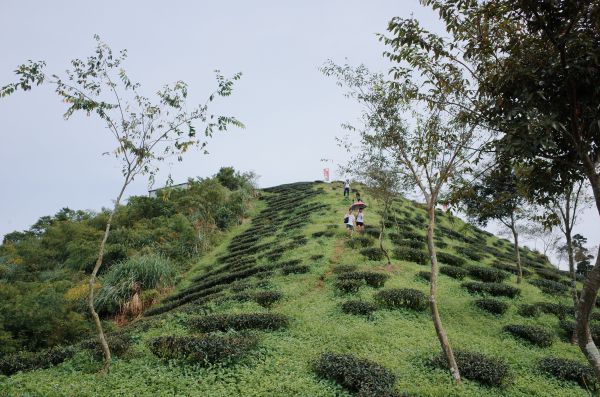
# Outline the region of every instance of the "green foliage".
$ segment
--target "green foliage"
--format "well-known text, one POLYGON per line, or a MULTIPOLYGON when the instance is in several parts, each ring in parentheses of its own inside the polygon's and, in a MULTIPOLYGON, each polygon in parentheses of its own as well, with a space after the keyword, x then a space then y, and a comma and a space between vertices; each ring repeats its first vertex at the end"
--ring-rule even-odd
POLYGON ((554 339, 552 332, 541 327, 529 325, 512 324, 506 325, 503 329, 504 331, 529 342, 539 347, 548 347, 552 345, 554 339))
MULTIPOLYGON (((501 262, 496 261, 491 264, 491 266, 497 269, 505 271, 513 274, 516 275, 518 274, 518 270, 517 266, 503 263, 501 262)), ((521 268, 522 275, 525 277, 531 274, 529 270, 525 268, 521 268)))
POLYGON ((350 300, 343 303, 341 307, 342 311, 347 314, 362 315, 369 315, 373 313, 373 312, 377 310, 377 306, 374 304, 369 302, 358 300, 350 300))
POLYGON ((281 269, 281 271, 283 275, 308 273, 310 270, 310 266, 306 265, 284 265, 281 269))
MULTIPOLYGON (((116 333, 112 334, 107 334, 106 339, 111 351, 111 356, 119 357, 126 353, 129 349, 132 343, 132 339, 130 335, 123 333, 116 333)), ((99 360, 102 359, 103 355, 102 349, 97 337, 85 340, 79 343, 79 347, 90 351, 95 358, 99 360)))
POLYGON ((390 371, 376 363, 369 360, 359 358, 350 354, 338 354, 326 352, 322 354, 314 365, 315 372, 320 376, 334 381, 361 397, 400 397, 394 390, 395 377, 390 371))
POLYGON ((417 278, 430 282, 431 280, 431 272, 427 271, 420 271, 418 272, 417 273, 417 278))
POLYGON ((38 369, 47 368, 53 365, 59 364, 72 357, 75 353, 75 348, 69 346, 65 347, 60 346, 56 346, 51 348, 37 352, 20 352, 11 354, 4 357, 0 357, 0 373, 4 375, 11 375, 21 371, 28 371, 38 369))
POLYGON ((337 280, 363 280, 368 285, 374 288, 378 288, 383 287, 385 283, 389 278, 388 274, 366 271, 350 271, 348 272, 344 272, 338 275, 337 280))
POLYGON ((467 290, 472 293, 485 293, 489 294, 493 296, 505 296, 510 298, 514 298, 521 293, 520 289, 505 284, 499 283, 473 282, 466 282, 460 285, 467 290))
POLYGON ((493 282, 500 283, 507 279, 510 275, 510 274, 501 270, 491 268, 482 266, 468 266, 467 270, 470 276, 484 282, 493 282))
POLYGON ((422 265, 427 265, 429 258, 426 252, 418 249, 414 249, 409 247, 398 247, 393 250, 393 256, 395 259, 408 261, 416 263, 422 265))
POLYGON ((405 308, 417 311, 423 311, 427 309, 428 305, 428 300, 426 295, 422 292, 418 290, 409 288, 396 288, 392 289, 387 289, 380 291, 374 295, 375 301, 382 306, 388 308, 392 309, 405 308))
POLYGON ((347 245, 351 248, 365 248, 369 247, 373 245, 375 240, 369 237, 365 236, 355 236, 347 241, 347 245))
POLYGON ((333 273, 336 274, 344 273, 348 272, 352 272, 356 270, 358 266, 354 265, 336 265, 332 270, 333 273))
POLYGON ((379 248, 372 247, 368 248, 364 248, 360 250, 361 254, 366 257, 370 260, 378 261, 383 259, 384 258, 384 254, 382 250, 379 248))
POLYGON ((539 288, 543 292, 547 294, 554 295, 561 295, 568 291, 569 287, 561 283, 555 281, 544 279, 535 279, 533 280, 529 280, 529 283, 539 288))
POLYGON ((453 266, 441 266, 439 270, 440 273, 448 276, 458 280, 462 280, 463 278, 467 276, 467 271, 459 267, 453 266))
POLYGON ((549 269, 535 269, 536 274, 541 277, 547 280, 549 280, 557 282, 562 281, 560 280, 564 278, 563 277, 561 273, 557 271, 549 269))
MULTIPOLYGON (((468 379, 474 380, 486 385, 493 386, 502 386, 506 381, 509 375, 509 367, 503 360, 486 357, 484 354, 458 350, 454 350, 454 355, 459 369, 462 376, 468 379)), ((442 354, 433 359, 433 364, 441 368, 447 368, 447 358, 442 354)))
POLYGON ((178 359, 204 366, 217 363, 230 363, 241 357, 257 345, 258 341, 257 337, 247 336, 222 336, 209 334, 201 337, 193 336, 164 336, 155 338, 149 341, 150 350, 158 357, 164 359, 178 359))
POLYGON ((344 279, 340 280, 337 280, 334 285, 336 289, 337 289, 344 293, 356 293, 364 284, 364 280, 360 279, 344 279))
POLYGON ((521 304, 518 306, 517 313, 522 316, 530 318, 532 317, 536 317, 540 314, 540 309, 538 305, 534 304, 521 304))
POLYGON ((438 261, 448 265, 460 267, 464 265, 466 263, 465 259, 445 252, 438 252, 436 254, 438 261))
POLYGON ((574 310, 572 306, 568 306, 563 304, 547 302, 538 302, 534 305, 542 312, 548 314, 552 314, 558 317, 559 319, 568 316, 574 316, 574 310))
POLYGON ((541 370, 561 380, 577 382, 581 386, 585 388, 594 388, 597 384, 597 380, 591 367, 587 363, 585 364, 578 361, 566 359, 558 357, 547 357, 540 360, 539 365, 541 370))
POLYGON ((236 330, 235 331, 252 329, 269 330, 276 330, 286 328, 289 324, 289 318, 281 314, 265 313, 245 313, 243 314, 218 314, 199 317, 190 320, 189 325, 194 329, 204 332, 236 330))
POLYGON ((120 307, 132 298, 134 294, 153 289, 160 289, 172 286, 175 278, 175 272, 172 266, 167 259, 157 255, 142 255, 144 256, 133 257, 110 268, 102 279, 102 286, 97 295, 96 303, 100 310, 105 311, 120 307))
POLYGON ((483 298, 475 301, 475 305, 481 309, 490 313, 497 315, 502 315, 508 310, 509 306, 507 303, 496 299, 488 298, 483 298))

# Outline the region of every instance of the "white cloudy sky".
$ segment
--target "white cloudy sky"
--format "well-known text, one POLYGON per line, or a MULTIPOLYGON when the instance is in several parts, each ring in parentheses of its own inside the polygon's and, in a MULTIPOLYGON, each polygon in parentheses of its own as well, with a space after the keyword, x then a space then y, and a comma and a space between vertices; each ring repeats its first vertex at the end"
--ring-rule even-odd
MULTIPOLYGON (((191 177, 212 175, 222 166, 230 165, 241 170, 252 170, 261 176, 258 184, 266 186, 301 180, 319 180, 324 164, 320 160, 326 157, 340 164, 346 156, 337 146, 334 137, 340 133, 340 123, 356 118, 358 108, 343 96, 332 80, 324 77, 317 69, 327 58, 337 62, 364 63, 373 70, 384 71, 387 67, 382 55, 383 47, 376 39, 375 33, 383 33, 391 16, 413 16, 437 32, 442 28, 434 13, 420 6, 417 0, 380 0, 226 1, 105 1, 94 3, 78 1, 37 1, 3 0, 0 4, 0 85, 12 80, 14 67, 27 59, 46 60, 49 71, 63 71, 73 57, 84 57, 92 51, 96 32, 114 49, 127 48, 130 53, 126 68, 149 95, 165 83, 181 80, 188 82, 192 101, 203 102, 213 83, 213 70, 218 68, 225 74, 244 73, 233 95, 222 102, 222 109, 245 122, 246 130, 234 130, 210 140, 208 156, 193 152, 185 161, 166 168, 158 183, 162 183, 167 172, 171 172, 176 183, 191 177)), ((0 178, 2 189, 0 196, 0 236, 10 231, 26 229, 42 215, 52 214, 64 206, 76 209, 97 209, 109 205, 119 186, 119 166, 100 154, 113 148, 110 136, 100 122, 91 117, 76 117, 66 122, 62 117, 65 107, 47 86, 0 100, 0 178)), ((590 210, 580 230, 598 244, 598 214, 590 210)), ((128 194, 145 194, 147 186, 145 180, 136 180, 128 194)))

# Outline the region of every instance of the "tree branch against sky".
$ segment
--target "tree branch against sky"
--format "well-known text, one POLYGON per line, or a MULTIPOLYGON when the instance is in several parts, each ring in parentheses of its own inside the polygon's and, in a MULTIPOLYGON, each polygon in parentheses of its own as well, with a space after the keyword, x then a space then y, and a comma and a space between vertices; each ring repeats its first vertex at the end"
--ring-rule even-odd
POLYGON ((121 164, 122 183, 107 221, 104 233, 99 246, 97 259, 89 280, 88 308, 96 327, 104 358, 104 372, 110 369, 111 354, 94 301, 94 288, 97 274, 103 262, 105 248, 114 214, 121 202, 127 188, 137 176, 148 175, 151 184, 162 163, 168 160, 182 161, 185 153, 191 148, 204 149, 208 140, 215 131, 225 131, 231 126, 244 127, 235 117, 211 114, 208 105, 217 97, 226 97, 232 93, 234 81, 242 77, 239 73, 228 79, 217 73, 217 87, 204 103, 188 110, 187 104, 188 88, 186 82, 180 81, 163 87, 156 92, 156 99, 151 99, 140 92, 141 85, 131 80, 123 67, 123 63, 127 57, 127 50, 122 50, 116 56, 109 46, 95 34, 96 46, 94 54, 84 59, 74 59, 63 75, 55 74, 45 75, 45 61, 28 62, 17 67, 15 73, 20 81, 0 87, 0 97, 5 97, 19 90, 26 91, 44 84, 52 86, 55 92, 68 105, 63 117, 67 120, 81 111, 89 116, 93 114, 103 121, 116 146, 110 154, 121 164), (198 122, 204 126, 200 133, 196 130, 198 122))

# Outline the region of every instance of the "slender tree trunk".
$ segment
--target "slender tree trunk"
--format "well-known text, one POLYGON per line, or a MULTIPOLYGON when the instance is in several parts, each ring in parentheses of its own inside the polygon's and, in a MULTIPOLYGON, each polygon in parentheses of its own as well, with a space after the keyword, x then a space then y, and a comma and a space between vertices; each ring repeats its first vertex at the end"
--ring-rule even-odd
POLYGON ((427 232, 427 241, 431 264, 431 269, 430 292, 429 299, 433 323, 443 351, 447 359, 449 368, 452 376, 457 384, 461 383, 460 373, 451 347, 443 326, 439 313, 436 300, 437 290, 437 282, 438 268, 436 252, 434 244, 435 210, 435 206, 431 201, 428 205, 428 210, 429 222, 427 232))
POLYGON ((130 181, 130 175, 127 175, 125 181, 117 198, 112 212, 109 216, 102 241, 101 242, 97 259, 89 280, 89 284, 88 307, 97 330, 99 342, 100 342, 103 354, 104 364, 102 372, 108 372, 110 368, 111 358, 111 352, 105 336, 101 322, 98 314, 95 310, 94 297, 94 286, 97 274, 102 264, 105 246, 110 230, 113 217, 118 207, 123 194, 130 181))
POLYGON ((387 218, 387 206, 385 210, 385 215, 381 217, 381 220, 380 225, 381 225, 379 237, 379 243, 381 251, 383 252, 387 260, 387 264, 391 266, 391 262, 388 251, 385 249, 383 244, 384 238, 385 222, 387 218))
MULTIPOLYGON (((573 302, 575 314, 577 320, 577 308, 579 300, 577 290, 576 279, 576 275, 575 271, 573 250, 571 232, 570 228, 565 228, 566 231, 565 234, 567 246, 569 268, 569 272, 571 277, 572 295, 573 302)), ((571 344, 577 344, 577 333, 574 329, 571 339, 571 344)))
POLYGON ((519 285, 522 281, 522 267, 520 255, 518 236, 518 233, 515 226, 514 214, 512 212, 511 214, 511 227, 510 227, 513 235, 514 243, 514 248, 516 257, 517 271, 518 272, 517 277, 517 282, 519 285))

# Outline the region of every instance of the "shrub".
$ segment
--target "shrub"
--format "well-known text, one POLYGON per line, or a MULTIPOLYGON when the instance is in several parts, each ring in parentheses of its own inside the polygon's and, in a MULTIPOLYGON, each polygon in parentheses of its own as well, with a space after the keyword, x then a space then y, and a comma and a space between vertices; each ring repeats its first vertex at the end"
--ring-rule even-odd
POLYGON ((343 312, 348 314, 361 315, 369 315, 377 309, 376 305, 372 303, 364 301, 358 300, 350 300, 343 303, 341 307, 343 312))
POLYGON ((529 283, 539 288, 543 292, 552 295, 559 295, 565 293, 568 289, 568 287, 561 283, 555 281, 544 279, 536 279, 528 281, 529 283))
POLYGON ((369 248, 364 248, 360 250, 361 254, 366 257, 370 260, 372 260, 376 261, 381 260, 384 258, 384 254, 382 250, 379 248, 371 247, 369 248))
POLYGON ((266 308, 270 308, 273 304, 281 300, 283 296, 282 292, 278 291, 259 291, 251 294, 251 299, 257 303, 261 306, 266 308))
POLYGON ((321 259, 325 256, 322 254, 314 254, 316 255, 311 255, 310 258, 311 260, 316 261, 321 259))
POLYGON ((190 336, 165 336, 152 339, 149 343, 150 350, 157 356, 163 359, 181 359, 193 363, 197 363, 204 366, 220 362, 227 362, 235 360, 243 355, 257 344, 257 338, 248 336, 222 336, 209 334, 202 337, 190 336))
POLYGON ((537 274, 537 275, 547 280, 548 280, 559 282, 563 278, 561 272, 560 274, 557 270, 545 269, 534 269, 537 274))
POLYGON ((438 252, 437 255, 437 259, 441 262, 448 265, 461 267, 462 266, 466 263, 465 259, 445 252, 438 252))
MULTIPOLYGON (((459 369, 462 376, 468 379, 474 380, 490 386, 501 386, 504 381, 508 376, 509 366, 500 359, 489 358, 482 354, 467 351, 455 350, 454 355, 459 369)), ((447 359, 443 353, 433 359, 433 364, 441 368, 448 368, 447 359)))
POLYGON ((427 265, 429 258, 426 252, 418 249, 414 249, 409 247, 398 247, 393 250, 393 257, 396 259, 408 261, 417 263, 421 265, 427 265))
POLYGON ((553 341, 553 334, 549 331, 543 328, 536 326, 513 324, 504 327, 503 329, 504 331, 529 342, 537 346, 542 347, 548 347, 552 345, 553 341))
POLYGON ((352 392, 356 392, 359 397, 388 397, 397 396, 393 389, 395 381, 395 376, 387 369, 369 360, 359 358, 350 354, 337 354, 336 353, 323 353, 314 365, 314 370, 320 376, 335 381, 352 392))
POLYGON ((467 290, 472 293, 487 293, 493 296, 505 296, 513 298, 521 293, 520 289, 505 284, 499 283, 472 282, 467 282, 460 285, 467 290))
POLYGON ((479 280, 486 282, 493 282, 500 283, 509 277, 509 273, 504 271, 487 267, 479 266, 469 266, 467 270, 470 276, 479 280))
POLYGON ((592 387, 598 383, 594 375, 593 369, 589 365, 574 360, 570 360, 556 357, 547 357, 542 359, 541 358, 539 365, 541 370, 552 375, 561 380, 578 382, 576 383, 585 388, 592 387))
POLYGON ((59 364, 72 357, 75 353, 75 348, 71 346, 58 346, 37 352, 32 352, 24 351, 10 354, 0 358, 0 374, 7 375, 11 375, 21 371, 28 371, 36 369, 48 368, 48 367, 59 364))
POLYGON ((553 314, 559 318, 563 318, 567 316, 574 316, 574 311, 573 307, 561 304, 556 303, 544 302, 538 302, 534 305, 536 305, 540 311, 546 314, 553 314))
POLYGON ((302 274, 306 273, 310 271, 310 267, 307 265, 286 265, 281 268, 281 272, 283 275, 296 274, 302 274))
POLYGON ((380 229, 374 226, 370 225, 366 225, 364 230, 365 234, 375 238, 378 238, 380 234, 380 229))
POLYGON ((419 290, 407 288, 401 289, 391 289, 383 290, 374 295, 375 300, 381 305, 388 308, 406 308, 418 311, 423 311, 427 309, 428 305, 427 296, 419 290))
POLYGON ((431 272, 427 271, 419 271, 416 276, 417 276, 417 278, 430 282, 431 280, 431 272))
MULTIPOLYGON (((120 357, 123 354, 131 347, 131 337, 127 334, 119 333, 121 334, 109 334, 105 336, 112 356, 120 357)), ((97 337, 84 340, 78 344, 83 349, 89 350, 96 359, 103 359, 103 354, 102 349, 99 341, 97 337)))
MULTIPOLYGON (((517 266, 503 263, 501 262, 495 261, 497 262, 493 262, 491 266, 498 269, 506 271, 515 275, 518 275, 518 270, 517 266)), ((531 274, 532 273, 528 270, 522 267, 522 275, 525 277, 531 274)))
POLYGON ((347 241, 347 245, 352 248, 358 248, 362 247, 363 248, 372 246, 374 244, 374 240, 373 239, 366 236, 357 236, 359 237, 354 237, 351 239, 347 241))
POLYGON ((361 279, 345 279, 341 280, 338 280, 335 284, 335 288, 345 293, 353 293, 357 292, 364 283, 365 282, 361 279))
POLYGON ((493 314, 502 315, 508 310, 509 306, 506 302, 503 302, 496 299, 488 298, 482 298, 484 299, 479 299, 475 301, 476 306, 483 310, 493 314))
POLYGON ((338 274, 348 272, 352 272, 356 270, 358 266, 354 265, 338 265, 333 268, 332 271, 334 274, 338 274))
POLYGON ((387 274, 367 271, 354 271, 352 272, 346 272, 338 275, 338 280, 365 280, 366 284, 374 288, 378 288, 383 287, 385 283, 389 277, 387 274))
POLYGON ((113 312, 116 308, 121 307, 133 297, 139 290, 160 289, 173 285, 175 275, 175 271, 168 260, 158 255, 145 255, 143 256, 133 257, 123 262, 119 262, 111 267, 103 278, 102 286, 98 292, 96 300, 96 304, 99 310, 113 312))
POLYGON ((312 237, 316 238, 323 237, 331 237, 335 235, 335 231, 333 230, 327 229, 329 230, 318 231, 313 233, 312 236, 312 237))
POLYGON ((203 332, 210 332, 219 331, 256 329, 267 330, 275 330, 288 327, 289 322, 288 317, 280 314, 266 313, 245 313, 243 314, 218 314, 199 317, 189 320, 189 325, 193 328, 203 332))
POLYGON ((539 307, 535 304, 522 304, 518 306, 518 308, 517 313, 522 316, 525 317, 536 317, 538 316, 540 311, 539 307))
MULTIPOLYGON (((567 340, 571 341, 570 340, 575 330, 575 325, 576 327, 575 321, 570 321, 562 317, 559 322, 561 329, 565 332, 567 340)), ((590 327, 590 332, 592 339, 596 344, 600 344, 600 325, 592 324, 590 327)))
POLYGON ((478 253, 473 251, 470 247, 457 247, 456 250, 458 253, 467 258, 474 261, 480 261, 482 258, 481 254, 478 253))
POLYGON ((466 270, 463 269, 459 267, 453 266, 441 266, 439 270, 440 273, 448 276, 455 279, 462 280, 467 274, 466 270))

